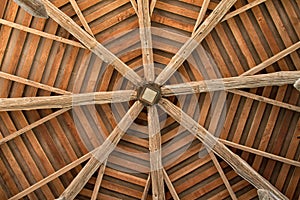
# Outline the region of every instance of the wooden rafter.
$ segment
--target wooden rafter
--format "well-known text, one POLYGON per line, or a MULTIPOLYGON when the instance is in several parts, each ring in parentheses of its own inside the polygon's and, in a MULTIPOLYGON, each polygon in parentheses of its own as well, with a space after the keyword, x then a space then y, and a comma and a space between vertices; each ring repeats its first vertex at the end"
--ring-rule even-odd
POLYGON ((93 36, 93 33, 85 18, 80 9, 76 1, 74 0, 69 0, 78 17, 84 28, 89 34, 93 36))
POLYGON ((165 170, 164 168, 163 171, 163 176, 166 184, 174 200, 180 200, 176 191, 166 171, 165 170))
POLYGON ((13 81, 26 85, 41 89, 51 92, 52 92, 60 94, 71 94, 71 92, 67 91, 57 88, 47 85, 37 82, 27 79, 13 75, 0 71, 0 78, 1 78, 13 81))
POLYGON ((252 75, 264 69, 269 66, 293 52, 300 48, 300 41, 298 41, 298 42, 285 49, 281 51, 275 55, 264 61, 260 64, 241 74, 241 76, 252 75))
POLYGON ((293 86, 299 91, 300 91, 300 77, 294 84, 293 86))
POLYGON ((99 92, 88 93, 54 96, 29 97, 15 98, 0 98, 0 111, 4 111, 27 110, 42 109, 59 108, 69 108, 73 106, 85 105, 94 104, 102 104, 111 103, 124 102, 132 100, 136 98, 136 91, 132 90, 119 90, 121 91, 99 92))
POLYGON ((224 183, 230 195, 233 200, 237 200, 237 198, 228 180, 226 176, 215 155, 213 154, 215 153, 209 152, 209 154, 216 168, 220 175, 220 176, 224 183))
POLYGON ((294 84, 296 80, 300 77, 300 71, 287 71, 283 72, 278 72, 266 74, 257 75, 249 76, 242 76, 226 78, 208 80, 192 82, 173 85, 162 86, 162 94, 165 96, 177 95, 197 93, 205 92, 209 92, 223 90, 227 90, 243 88, 254 88, 268 86, 279 86, 289 84, 294 84))
POLYGON ((104 174, 107 162, 107 159, 100 167, 98 173, 98 174, 94 188, 91 198, 91 200, 95 200, 97 199, 100 187, 104 174))
POLYGON ((151 29, 151 23, 149 5, 149 0, 138 0, 138 9, 139 27, 141 44, 143 61, 144 73, 146 80, 150 82, 153 82, 155 77, 154 67, 153 56, 152 42, 151 29))
POLYGON ((42 3, 38 0, 14 0, 15 2, 27 12, 32 15, 36 17, 43 18, 48 18, 48 15, 46 10, 42 3))
POLYGON ((157 199, 161 200, 165 199, 163 176, 162 168, 163 168, 162 164, 161 149, 161 141, 160 130, 159 117, 157 112, 157 108, 154 106, 150 106, 152 107, 148 107, 148 116, 149 138, 150 160, 151 177, 152 181, 152 193, 153 199, 157 199))
POLYGON ((115 148, 126 131, 136 118, 139 114, 143 108, 143 104, 138 101, 136 101, 112 132, 100 147, 99 146, 93 154, 93 156, 80 172, 71 183, 65 190, 61 195, 59 199, 66 199, 64 200, 74 199, 84 186, 94 173, 99 167, 107 158, 115 148))
POLYGON ((192 33, 192 35, 194 35, 197 29, 203 20, 205 16, 207 10, 210 2, 210 0, 204 0, 201 7, 200 11, 195 24, 194 29, 192 33))
POLYGON ((138 10, 138 8, 136 0, 130 0, 131 3, 133 8, 134 9, 136 14, 139 15, 138 10))
POLYGON ((69 110, 69 108, 66 108, 59 110, 37 121, 15 132, 1 139, 0 140, 0 145, 1 145, 10 141, 15 138, 40 125, 60 115, 69 110))
POLYGON ((229 164, 234 170, 238 174, 258 189, 264 189, 272 191, 277 198, 282 199, 289 199, 284 195, 275 187, 271 184, 257 172, 246 162, 238 156, 231 151, 223 144, 203 127, 200 125, 189 116, 176 106, 169 101, 165 99, 161 99, 159 103, 160 107, 190 132, 204 144, 208 150, 212 150, 216 154, 229 164))
POLYGON ((201 25, 196 31, 194 35, 188 39, 188 40, 180 49, 176 54, 171 60, 169 63, 158 76, 155 81, 156 84, 162 85, 169 79, 195 49, 203 40, 213 29, 220 21, 236 1, 237 0, 222 0, 213 11, 205 20, 201 25))
POLYGON ((150 186, 151 182, 151 176, 149 173, 144 189, 143 194, 141 200, 146 200, 147 199, 150 186))
POLYGON ((298 106, 297 106, 282 102, 272 99, 258 95, 248 92, 247 92, 240 90, 228 90, 228 92, 242 96, 255 100, 269 104, 283 108, 294 111, 299 112, 300 112, 300 107, 298 106))
POLYGON ((300 162, 298 161, 293 160, 276 155, 263 151, 256 149, 243 145, 242 145, 232 142, 222 139, 220 139, 218 140, 228 146, 245 151, 251 153, 261 156, 271 159, 287 164, 292 165, 298 167, 300 167, 300 162))
POLYGON ((152 15, 156 4, 157 0, 151 0, 150 9, 150 17, 152 15))
POLYGON ((49 16, 75 37, 94 53, 101 59, 105 62, 111 65, 120 73, 126 78, 130 81, 136 85, 140 86, 143 82, 141 77, 124 63, 110 51, 98 42, 95 38, 90 35, 85 31, 78 25, 68 16, 53 5, 50 1, 46 0, 40 0, 46 8, 49 16))

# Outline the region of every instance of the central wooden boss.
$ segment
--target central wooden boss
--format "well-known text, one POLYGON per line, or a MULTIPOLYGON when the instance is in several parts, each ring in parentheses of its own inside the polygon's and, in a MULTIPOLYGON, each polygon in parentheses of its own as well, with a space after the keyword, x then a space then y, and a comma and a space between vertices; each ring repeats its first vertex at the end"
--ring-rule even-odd
POLYGON ((158 103, 158 102, 161 98, 161 90, 159 85, 152 83, 148 83, 142 86, 143 87, 138 88, 137 93, 139 101, 140 101, 146 106, 151 106, 158 103))

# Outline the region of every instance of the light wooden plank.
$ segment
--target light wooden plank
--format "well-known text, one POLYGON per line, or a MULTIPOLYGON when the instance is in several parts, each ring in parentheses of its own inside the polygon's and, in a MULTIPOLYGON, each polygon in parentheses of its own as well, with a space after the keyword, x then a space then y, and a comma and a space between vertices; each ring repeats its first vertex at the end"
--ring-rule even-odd
POLYGON ((264 61, 260 64, 241 74, 241 76, 252 75, 262 70, 276 62, 281 59, 293 52, 300 48, 300 41, 298 41, 298 42, 285 49, 281 51, 275 55, 264 61))
POLYGON ((236 1, 237 0, 222 0, 213 11, 205 20, 197 30, 193 36, 189 38, 189 40, 185 43, 171 60, 170 62, 163 70, 158 76, 155 81, 156 84, 162 85, 169 79, 195 49, 203 40, 213 29, 220 21, 236 1))
POLYGON ((237 200, 237 198, 228 180, 226 176, 215 155, 213 154, 215 153, 209 152, 209 154, 216 168, 220 175, 220 176, 224 183, 230 195, 233 200, 237 200))
POLYGON ((292 165, 298 167, 300 167, 300 162, 298 161, 293 160, 286 158, 273 154, 263 151, 256 149, 243 145, 238 144, 233 142, 222 139, 220 139, 218 140, 228 146, 235 148, 251 153, 264 157, 275 160, 281 162, 286 163, 284 164, 292 165))
POLYGON ((180 200, 180 198, 179 198, 177 193, 167 173, 165 170, 166 169, 161 170, 163 171, 163 176, 166 184, 169 189, 170 192, 174 200, 180 200))
POLYGON ((151 0, 150 9, 150 15, 151 17, 155 8, 155 6, 157 2, 157 0, 151 0))
POLYGON ((155 77, 154 67, 153 54, 152 43, 151 26, 150 11, 149 4, 149 0, 138 0, 138 8, 139 28, 141 44, 142 52, 143 63, 144 71, 144 75, 147 81, 149 82, 153 82, 155 77))
POLYGON ((136 98, 136 91, 132 90, 122 90, 118 91, 98 92, 77 94, 54 96, 29 97, 13 98, 0 98, 0 111, 29 110, 39 109, 62 108, 70 108, 74 106, 86 105, 95 104, 104 104, 111 103, 124 102, 132 100, 136 98))
POLYGON ((148 119, 149 139, 150 161, 151 177, 152 181, 152 199, 157 199, 161 200, 165 199, 163 176, 162 168, 163 168, 162 164, 161 145, 160 124, 156 106, 154 105, 155 106, 148 107, 148 119))
POLYGON ((203 20, 205 16, 207 10, 210 2, 210 0, 204 0, 201 7, 200 11, 195 24, 194 29, 192 33, 192 35, 194 35, 197 29, 203 20))
POLYGON ((69 108, 65 108, 57 111, 41 119, 25 127, 11 134, 4 138, 0 139, 0 145, 1 145, 8 142, 9 141, 15 138, 40 125, 56 117, 69 110, 69 108))
POLYGON ((75 11, 75 12, 79 18, 79 19, 83 26, 86 31, 92 36, 93 36, 93 33, 85 18, 82 13, 76 1, 74 0, 69 0, 72 6, 75 11))
POLYGON ((27 79, 13 75, 0 71, 0 78, 2 78, 6 79, 20 83, 37 88, 42 89, 47 91, 56 93, 61 94, 70 94, 72 93, 58 88, 57 88, 47 85, 40 83, 27 79))
POLYGON ((271 191, 280 199, 289 199, 284 195, 275 187, 271 184, 257 172, 246 162, 238 156, 231 151, 214 136, 185 113, 179 108, 166 99, 161 99, 159 103, 160 107, 171 116, 184 127, 189 131, 205 145, 207 149, 212 151, 225 161, 242 177, 250 183, 255 187, 259 189, 266 189, 271 191))
POLYGON ((227 78, 215 79, 199 81, 178 84, 163 86, 162 89, 162 95, 165 96, 178 95, 198 93, 205 92, 210 92, 215 91, 236 89, 245 88, 254 88, 268 86, 278 86, 290 84, 294 84, 298 80, 300 76, 300 71, 283 71, 281 72, 277 72, 273 73, 256 75, 248 76, 240 76, 227 78))
POLYGON ((66 199, 64 200, 74 199, 94 173, 99 167, 107 158, 115 148, 126 131, 136 118, 139 114, 143 108, 143 104, 138 101, 136 101, 112 132, 100 147, 96 148, 96 150, 93 154, 93 156, 80 172, 66 189, 61 195, 59 199, 66 199))
POLYGON ((242 7, 235 10, 236 11, 231 12, 226 15, 225 16, 222 20, 222 22, 227 20, 246 11, 254 7, 259 5, 260 4, 265 2, 267 0, 256 0, 254 1, 253 1, 242 7))
POLYGON ((130 0, 131 3, 133 8, 134 8, 136 14, 139 15, 138 10, 138 8, 136 0, 130 0))
POLYGON ((94 188, 91 198, 91 200, 95 200, 97 199, 100 187, 104 174, 107 162, 107 160, 100 166, 98 174, 94 188))
POLYGON ((98 42, 95 38, 90 35, 85 31, 78 25, 68 16, 51 3, 50 1, 46 0, 39 0, 43 2, 47 10, 49 16, 60 25, 69 32, 81 42, 96 55, 105 62, 111 65, 120 73, 126 78, 137 86, 141 86, 143 81, 141 77, 123 62, 119 58, 98 42))
POLYGON ((143 194, 141 200, 146 200, 148 198, 148 194, 151 182, 151 176, 149 173, 144 189, 143 194))
POLYGON ((298 112, 300 112, 300 107, 298 106, 297 106, 282 102, 272 99, 262 96, 240 90, 229 90, 227 91, 242 96, 256 100, 262 102, 276 106, 287 109, 298 112))

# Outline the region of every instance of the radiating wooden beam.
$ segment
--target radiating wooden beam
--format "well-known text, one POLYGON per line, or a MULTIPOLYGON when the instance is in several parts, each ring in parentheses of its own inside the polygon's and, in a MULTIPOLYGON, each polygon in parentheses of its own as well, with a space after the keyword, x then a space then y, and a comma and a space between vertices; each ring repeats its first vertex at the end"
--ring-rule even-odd
POLYGON ((162 85, 169 79, 195 49, 203 40, 213 29, 220 21, 236 1, 237 0, 222 0, 216 7, 213 11, 205 20, 196 31, 194 35, 188 39, 188 40, 180 49, 176 54, 171 60, 169 63, 158 76, 155 81, 156 84, 162 85))
POLYGON ((162 88, 162 95, 165 96, 178 95, 198 93, 205 92, 210 92, 215 91, 236 89, 243 88, 254 88, 268 86, 279 86, 288 84, 292 84, 300 78, 300 71, 281 71, 283 72, 278 72, 266 74, 257 75, 249 76, 242 76, 226 78, 207 80, 191 82, 164 86, 162 88))
POLYGON ((15 138, 40 125, 60 115, 69 110, 69 108, 66 108, 59 110, 31 124, 9 135, 1 139, 0 140, 0 145, 1 145, 10 141, 15 138))
POLYGON ((165 199, 163 176, 162 168, 163 168, 162 164, 161 145, 161 141, 160 128, 159 117, 157 111, 157 107, 156 109, 155 105, 153 106, 148 107, 148 119, 149 139, 150 161, 151 176, 152 182, 152 199, 163 200, 165 199))
POLYGON ((262 189, 258 189, 257 191, 259 199, 260 200, 275 200, 272 196, 271 192, 267 190, 262 189))
POLYGON ((192 35, 194 35, 201 22, 202 22, 204 18, 208 7, 210 2, 210 0, 203 0, 203 2, 198 16, 193 30, 192 35))
POLYGON ((167 173, 164 168, 163 170, 163 176, 166 184, 170 192, 172 197, 173 197, 174 200, 180 200, 180 198, 179 198, 177 193, 167 173))
POLYGON ((272 191, 279 199, 289 199, 284 195, 275 187, 271 184, 257 172, 246 162, 241 158, 235 154, 231 151, 214 136, 185 113, 179 108, 169 101, 169 100, 162 98, 159 103, 160 107, 190 132, 204 144, 208 150, 211 150, 231 166, 235 172, 254 186, 258 189, 264 189, 272 191))
POLYGON ((79 19, 82 24, 84 28, 89 34, 93 36, 93 33, 85 18, 82 13, 76 1, 74 0, 69 0, 72 6, 75 11, 75 12, 79 18, 79 19))
POLYGON ((92 157, 92 152, 91 152, 87 154, 74 161, 62 168, 50 175, 41 180, 28 188, 27 188, 21 192, 10 198, 9 200, 18 200, 29 194, 42 187, 48 183, 54 180, 60 176, 64 174, 80 164, 86 161, 92 157))
POLYGON ((136 98, 136 91, 132 90, 119 90, 121 91, 98 92, 78 94, 65 95, 55 96, 28 97, 14 98, 0 98, 0 111, 29 110, 41 109, 60 108, 70 108, 73 106, 87 105, 94 104, 102 104, 111 103, 124 102, 132 100, 136 98))
POLYGON ((133 8, 134 9, 136 14, 139 15, 138 10, 138 8, 136 0, 130 0, 131 3, 133 8))
POLYGON ((281 51, 275 55, 264 61, 260 64, 241 74, 241 76, 245 76, 252 75, 260 71, 273 64, 279 60, 283 58, 293 52, 300 48, 300 41, 298 41, 298 42, 285 49, 281 51))
POLYGON ((215 155, 213 154, 215 153, 209 152, 209 154, 219 174, 225 185, 225 186, 227 189, 230 195, 233 200, 237 200, 237 198, 228 180, 226 176, 215 155))
POLYGON ((300 112, 300 107, 298 106, 297 106, 282 102, 272 99, 258 95, 248 92, 247 92, 240 90, 228 90, 228 92, 242 96, 255 100, 269 104, 283 108, 298 112, 300 112))
POLYGON ((265 2, 267 0, 257 0, 253 1, 240 8, 236 9, 235 11, 231 12, 226 15, 225 16, 222 20, 222 22, 227 20, 231 18, 248 10, 260 4, 265 2))
POLYGON ((100 166, 98 174, 94 188, 91 198, 91 200, 95 200, 97 199, 100 187, 104 174, 107 162, 107 160, 100 166))
POLYGON ((69 200, 74 199, 77 195, 82 189, 87 182, 99 167, 107 158, 116 147, 122 137, 133 122, 139 114, 143 108, 143 104, 138 101, 136 101, 126 114, 118 124, 112 132, 100 147, 94 152, 92 157, 89 161, 75 178, 62 194, 61 193, 60 199, 69 200))
POLYGON ((151 176, 149 173, 144 189, 143 194, 141 200, 147 200, 149 190, 151 182, 151 176))
POLYGON ((276 155, 263 151, 256 149, 243 145, 239 144, 229 141, 222 139, 220 139, 218 140, 228 146, 244 151, 251 153, 268 158, 274 160, 290 165, 297 166, 295 167, 300 167, 300 162, 298 161, 293 160, 276 155))
POLYGON ((37 82, 27 79, 17 76, 13 75, 3 72, 0 71, 0 78, 1 78, 13 81, 26 85, 41 89, 51 92, 57 93, 60 94, 71 94, 71 92, 67 91, 57 88, 47 85, 37 82))
POLYGON ((148 82, 153 82, 155 77, 154 67, 153 56, 152 42, 151 29, 151 23, 149 5, 149 0, 138 0, 138 11, 140 38, 141 42, 142 54, 143 61, 144 73, 145 77, 148 82))
POLYGON ((25 26, 12 22, 2 19, 0 19, 0 24, 1 24, 23 31, 36 35, 49 39, 73 46, 83 48, 87 48, 81 44, 81 43, 58 36, 48 33, 31 28, 25 26))
POLYGON ((38 0, 14 0, 15 2, 27 12, 32 15, 36 17, 43 18, 48 18, 48 15, 46 10, 43 4, 38 0))
POLYGON ((150 16, 152 16, 154 10, 157 0, 151 0, 150 9, 150 16))
POLYGON ((116 56, 106 48, 98 42, 95 38, 90 35, 85 31, 78 25, 68 16, 56 7, 48 0, 40 0, 46 8, 48 15, 76 38, 85 46, 92 51, 96 55, 105 62, 111 65, 120 73, 126 78, 137 86, 141 86, 143 81, 141 77, 123 62, 116 56))
POLYGON ((299 91, 300 91, 300 77, 294 84, 293 86, 299 91))

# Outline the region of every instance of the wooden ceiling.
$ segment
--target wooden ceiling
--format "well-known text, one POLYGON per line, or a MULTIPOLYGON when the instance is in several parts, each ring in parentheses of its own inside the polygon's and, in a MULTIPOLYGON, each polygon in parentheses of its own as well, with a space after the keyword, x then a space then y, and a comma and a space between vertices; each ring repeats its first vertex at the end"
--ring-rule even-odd
POLYGON ((0 199, 192 199, 259 199, 258 195, 278 199, 300 199, 300 125, 299 116, 300 108, 299 91, 293 85, 300 77, 300 0, 156 0, 39 0, 45 7, 49 18, 45 19, 32 16, 12 0, 1 0, 0 5, 0 183, 0 199), (137 90, 146 82, 154 82, 161 86, 162 99, 157 105, 145 107, 137 100, 137 90))

